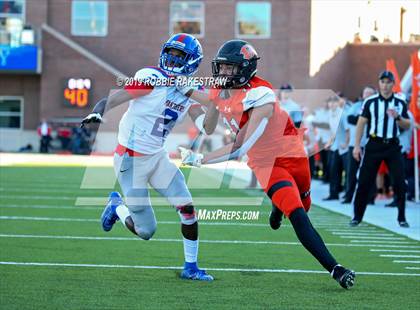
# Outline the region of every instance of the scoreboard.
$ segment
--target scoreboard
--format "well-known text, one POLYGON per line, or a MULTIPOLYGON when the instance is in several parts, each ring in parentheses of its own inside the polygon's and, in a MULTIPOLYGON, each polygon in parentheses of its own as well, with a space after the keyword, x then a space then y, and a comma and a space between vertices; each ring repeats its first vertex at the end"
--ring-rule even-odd
POLYGON ((92 88, 92 80, 88 78, 69 78, 64 80, 64 84, 63 97, 65 106, 70 107, 79 108, 83 108, 89 106, 89 101, 90 95, 92 88))

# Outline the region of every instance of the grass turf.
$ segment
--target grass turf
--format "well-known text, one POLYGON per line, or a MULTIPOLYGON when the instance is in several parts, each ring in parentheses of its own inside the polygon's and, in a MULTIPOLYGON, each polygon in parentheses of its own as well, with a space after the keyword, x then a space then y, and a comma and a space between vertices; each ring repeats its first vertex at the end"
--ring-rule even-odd
MULTIPOLYGON (((198 205, 197 208, 249 211, 260 211, 259 220, 203 221, 200 226, 200 266, 210 268, 254 269, 254 271, 210 271, 217 278, 211 284, 178 279, 181 270, 116 268, 110 265, 139 266, 181 267, 184 258, 177 214, 168 206, 157 206, 155 210, 159 225, 153 241, 145 242, 137 239, 119 224, 108 234, 101 231, 99 219, 103 206, 97 205, 83 206, 75 204, 77 197, 106 197, 110 189, 79 189, 85 172, 83 168, 2 167, 0 174, 0 262, 0 309, 114 309, 118 308, 225 309, 237 308, 272 309, 336 309, 342 307, 353 309, 394 309, 398 308, 417 309, 420 303, 420 282, 417 276, 399 275, 358 275, 355 288, 346 292, 325 273, 309 273, 305 271, 323 271, 322 267, 298 242, 288 220, 279 231, 272 232, 266 224, 270 206, 266 199, 262 206, 236 206, 235 199, 246 197, 244 192, 223 186, 219 189, 195 189, 191 191, 195 198, 206 197, 225 198, 232 205, 198 205), (5 265, 3 262, 76 264, 76 266, 41 266, 5 265), (282 273, 261 272, 256 269, 289 269, 304 271, 300 273, 282 273), (107 268, 83 267, 77 264, 107 265, 107 268), (283 242, 276 244, 251 243, 260 241, 283 242), (249 243, 221 243, 227 241, 249 241, 249 243)), ((420 250, 420 243, 370 225, 351 230, 369 243, 357 243, 364 246, 349 246, 356 244, 337 231, 347 228, 348 218, 313 206, 310 217, 337 260, 359 272, 394 273, 414 274, 420 271, 404 269, 409 265, 394 263, 395 258, 378 256, 384 254, 420 255, 415 253, 373 252, 369 249, 397 249, 390 246, 401 246, 398 250, 420 250), (370 231, 395 239, 364 239, 371 236, 370 231)), ((247 195, 262 197, 262 192, 248 190, 247 195)), ((190 171, 184 170, 187 177, 190 171)))

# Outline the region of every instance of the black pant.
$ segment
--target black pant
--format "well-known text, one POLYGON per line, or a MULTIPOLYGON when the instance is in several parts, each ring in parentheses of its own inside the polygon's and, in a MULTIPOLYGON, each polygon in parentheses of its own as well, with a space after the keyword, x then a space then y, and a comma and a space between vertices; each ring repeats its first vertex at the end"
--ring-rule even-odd
POLYGON ((349 150, 347 154, 347 166, 346 175, 347 185, 345 197, 346 200, 352 200, 356 186, 357 182, 357 173, 359 166, 359 162, 355 160, 352 154, 353 152, 354 147, 349 147, 349 150))
POLYGON ((330 156, 330 176, 329 174, 330 180, 329 179, 330 185, 330 197, 337 198, 338 198, 339 194, 342 190, 343 187, 342 182, 342 176, 345 166, 345 162, 344 157, 345 157, 347 153, 346 153, 342 155, 339 154, 338 150, 336 151, 331 151, 330 156))
MULTIPOLYGON (((408 195, 409 199, 414 199, 415 193, 415 176, 414 177, 415 165, 414 158, 411 159, 405 158, 405 169, 408 186, 408 195)), ((416 185, 417 186, 419 186, 419 184, 416 185)))
MULTIPOLYGON (((359 167, 360 162, 356 161, 353 156, 353 151, 354 147, 349 147, 349 150, 347 154, 347 164, 346 162, 347 167, 346 172, 346 187, 345 200, 351 201, 353 198, 357 183, 357 174, 359 167)), ((371 188, 369 192, 369 196, 368 203, 374 203, 375 197, 377 193, 376 181, 371 186, 371 188)))
POLYGON ((324 182, 328 182, 329 180, 329 155, 330 151, 328 150, 323 149, 320 151, 320 155, 322 164, 322 169, 323 175, 322 179, 324 182))
POLYGON ((48 153, 49 151, 49 145, 51 138, 49 135, 47 136, 41 136, 40 145, 40 153, 48 153))
POLYGON ((389 172, 394 181, 394 191, 397 195, 398 213, 398 221, 405 221, 405 207, 406 197, 405 199, 406 189, 404 170, 400 168, 403 167, 403 158, 400 152, 400 148, 398 140, 391 143, 386 143, 379 139, 374 139, 370 138, 366 146, 359 173, 359 179, 354 204, 354 220, 361 221, 365 212, 369 197, 369 192, 373 183, 375 182, 377 173, 382 160, 384 160, 388 166, 389 172))

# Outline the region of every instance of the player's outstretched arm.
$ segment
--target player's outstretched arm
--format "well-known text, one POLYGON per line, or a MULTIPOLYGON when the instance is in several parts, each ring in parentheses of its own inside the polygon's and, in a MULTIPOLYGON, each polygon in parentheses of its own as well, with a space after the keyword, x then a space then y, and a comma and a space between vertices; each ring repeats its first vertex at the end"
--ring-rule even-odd
POLYGON ((132 99, 133 99, 132 95, 125 90, 123 88, 112 93, 109 97, 101 99, 94 107, 92 111, 88 116, 83 119, 81 123, 81 127, 87 124, 92 123, 101 123, 103 115, 108 111, 115 107, 120 105, 132 99))
POLYGON ((250 114, 250 118, 245 126, 241 128, 237 135, 236 141, 219 149, 205 155, 201 162, 204 164, 216 163, 239 158, 245 155, 259 139, 263 133, 273 112, 274 106, 275 103, 269 103, 259 107, 253 108, 250 114))

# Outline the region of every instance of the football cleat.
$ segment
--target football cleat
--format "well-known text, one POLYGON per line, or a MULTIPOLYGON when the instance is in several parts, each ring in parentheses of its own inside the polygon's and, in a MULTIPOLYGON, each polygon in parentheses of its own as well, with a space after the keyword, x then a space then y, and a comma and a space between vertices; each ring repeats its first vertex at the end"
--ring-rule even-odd
POLYGON ((108 202, 101 216, 101 221, 103 230, 107 232, 111 230, 116 221, 119 219, 117 213, 116 214, 116 209, 119 205, 123 204, 123 201, 121 195, 117 192, 111 192, 109 196, 108 202))
POLYGON ((350 227, 357 227, 360 223, 360 221, 356 220, 354 220, 354 219, 350 221, 349 224, 350 227))
POLYGON ((409 228, 409 226, 408 222, 404 221, 399 221, 399 226, 405 228, 409 228))
POLYGON ((283 212, 282 212, 273 204, 271 208, 271 211, 269 219, 270 225, 270 227, 274 230, 275 230, 279 229, 281 225, 281 221, 283 218, 283 212))
POLYGON ((355 281, 356 274, 353 270, 347 269, 342 266, 338 264, 334 268, 332 272, 332 277, 339 283, 342 288, 348 289, 354 285, 355 281))
POLYGON ((269 217, 269 221, 270 227, 274 230, 276 230, 280 228, 282 220, 283 214, 273 203, 272 208, 272 210, 269 217))
POLYGON ((196 269, 184 268, 180 276, 183 279, 195 280, 204 281, 212 281, 214 280, 213 276, 209 275, 205 270, 200 269, 196 269))

